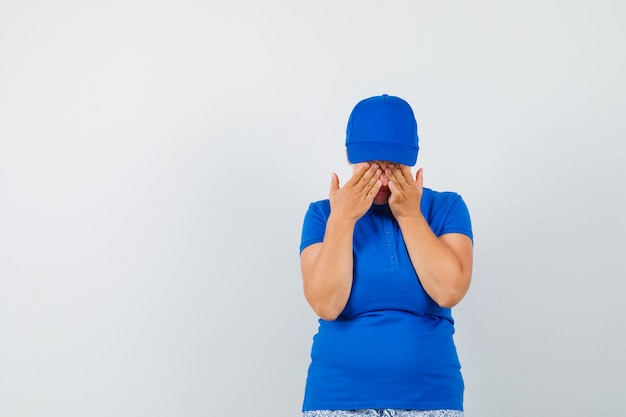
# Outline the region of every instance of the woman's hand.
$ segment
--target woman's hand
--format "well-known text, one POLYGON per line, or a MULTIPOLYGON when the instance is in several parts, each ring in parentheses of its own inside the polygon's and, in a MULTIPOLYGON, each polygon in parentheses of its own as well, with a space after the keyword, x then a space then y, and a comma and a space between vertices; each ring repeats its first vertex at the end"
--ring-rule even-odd
POLYGON ((388 185, 391 192, 389 203, 390 208, 395 218, 398 219, 409 216, 421 215, 421 200, 423 192, 423 171, 421 167, 417 172, 414 181, 410 168, 406 165, 390 164, 384 172, 389 181, 388 185))
POLYGON ((332 173, 329 195, 332 215, 353 221, 360 219, 372 205, 374 198, 377 194, 382 184, 381 178, 382 172, 378 163, 372 163, 364 162, 355 166, 353 175, 342 188, 340 186, 338 177, 336 173, 332 173))

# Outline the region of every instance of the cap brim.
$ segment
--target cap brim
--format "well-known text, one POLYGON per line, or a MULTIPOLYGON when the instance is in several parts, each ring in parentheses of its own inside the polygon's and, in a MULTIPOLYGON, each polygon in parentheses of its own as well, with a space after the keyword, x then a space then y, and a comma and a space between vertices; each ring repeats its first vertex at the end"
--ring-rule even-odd
POLYGON ((389 161, 408 166, 414 166, 417 160, 418 148, 413 147, 400 144, 375 142, 358 142, 348 144, 347 149, 348 161, 353 164, 362 162, 378 160, 383 161, 389 161))

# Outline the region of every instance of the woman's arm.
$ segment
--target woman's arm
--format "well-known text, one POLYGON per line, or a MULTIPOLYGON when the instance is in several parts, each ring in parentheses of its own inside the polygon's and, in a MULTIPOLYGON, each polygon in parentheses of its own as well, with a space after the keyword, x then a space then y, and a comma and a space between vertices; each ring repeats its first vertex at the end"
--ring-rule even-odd
POLYGON ((355 167, 354 174, 344 186, 340 188, 337 175, 333 173, 329 195, 331 210, 327 223, 323 242, 314 244, 307 247, 301 252, 301 269, 303 280, 304 293, 307 301, 319 317, 325 320, 335 320, 345 307, 351 291, 353 275, 353 237, 356 221, 364 215, 370 207, 381 185, 380 177, 383 173, 377 164, 362 163, 355 167))
POLYGON ((404 240, 412 263, 424 289, 434 301, 442 307, 452 307, 459 303, 469 288, 472 274, 473 256, 473 248, 471 239, 465 235, 457 233, 445 234, 439 237, 434 234, 421 212, 420 206, 423 187, 423 178, 422 169, 418 170, 414 181, 408 167, 395 165, 386 172, 390 180, 390 187, 392 194, 389 201, 390 207, 401 228, 404 240))
POLYGON ((421 214, 419 216, 402 218, 398 220, 409 255, 414 268, 424 289, 435 302, 442 307, 450 308, 458 304, 468 291, 472 274, 473 252, 472 241, 467 235, 452 233, 436 237, 421 214))
POLYGON ((320 318, 327 320, 335 320, 345 307, 351 291, 353 272, 353 252, 352 243, 354 223, 333 219, 331 215, 328 221, 323 242, 310 245, 301 252, 301 268, 305 296, 309 304, 320 318))

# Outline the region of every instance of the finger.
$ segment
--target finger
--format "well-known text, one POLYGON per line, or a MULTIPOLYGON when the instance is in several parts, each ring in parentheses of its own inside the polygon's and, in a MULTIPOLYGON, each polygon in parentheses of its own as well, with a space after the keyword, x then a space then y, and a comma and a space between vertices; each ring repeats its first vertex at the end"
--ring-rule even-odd
POLYGON ((368 170, 370 168, 370 164, 368 162, 364 162, 356 165, 354 169, 354 172, 351 178, 348 182, 348 184, 352 185, 356 185, 360 181, 363 176, 368 170))
POLYGON ((382 180, 378 179, 377 179, 369 190, 367 194, 368 199, 373 200, 376 196, 380 189, 382 185, 382 180))
POLYGON ((403 177, 408 184, 412 184, 414 181, 411 171, 410 167, 406 165, 399 165, 400 171, 401 172, 403 177))
POLYGON ((340 188, 339 181, 338 177, 336 173, 332 172, 331 175, 331 180, 330 191, 331 193, 339 189, 340 188))
POLYGON ((416 172, 415 182, 418 189, 422 189, 423 187, 423 168, 421 168, 416 172))
POLYGON ((387 168, 386 170, 386 174, 390 181, 393 181, 397 187, 401 187, 405 185, 406 181, 398 165, 394 164, 390 164, 387 168))
POLYGON ((363 189, 365 192, 369 192, 376 184, 379 180, 382 186, 382 181, 380 178, 382 175, 382 169, 380 168, 376 168, 376 169, 371 177, 369 176, 369 172, 365 175, 362 177, 364 181, 368 176, 369 178, 368 182, 364 185, 363 189))
POLYGON ((363 174, 360 178, 357 184, 355 184, 356 189, 363 192, 363 191, 367 192, 370 188, 370 184, 377 179, 382 175, 382 171, 377 163, 373 162, 375 163, 370 164, 369 168, 363 174))
POLYGON ((360 181, 364 187, 374 183, 382 174, 382 170, 378 163, 374 162, 369 168, 362 176, 360 181))
POLYGON ((391 191, 391 195, 392 197, 396 197, 400 195, 400 190, 398 186, 394 181, 390 179, 388 183, 389 190, 391 191))

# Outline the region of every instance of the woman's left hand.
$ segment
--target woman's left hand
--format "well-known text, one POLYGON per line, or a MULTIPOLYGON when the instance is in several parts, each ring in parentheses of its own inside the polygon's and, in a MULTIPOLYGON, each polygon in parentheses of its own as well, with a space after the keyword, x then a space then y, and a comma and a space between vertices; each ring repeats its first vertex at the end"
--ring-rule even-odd
POLYGON ((390 164, 384 172, 389 181, 388 186, 391 192, 389 199, 389 205, 394 217, 398 218, 409 216, 421 215, 421 200, 423 192, 423 170, 421 167, 416 174, 415 179, 413 179, 410 167, 404 165, 394 164, 390 164))

